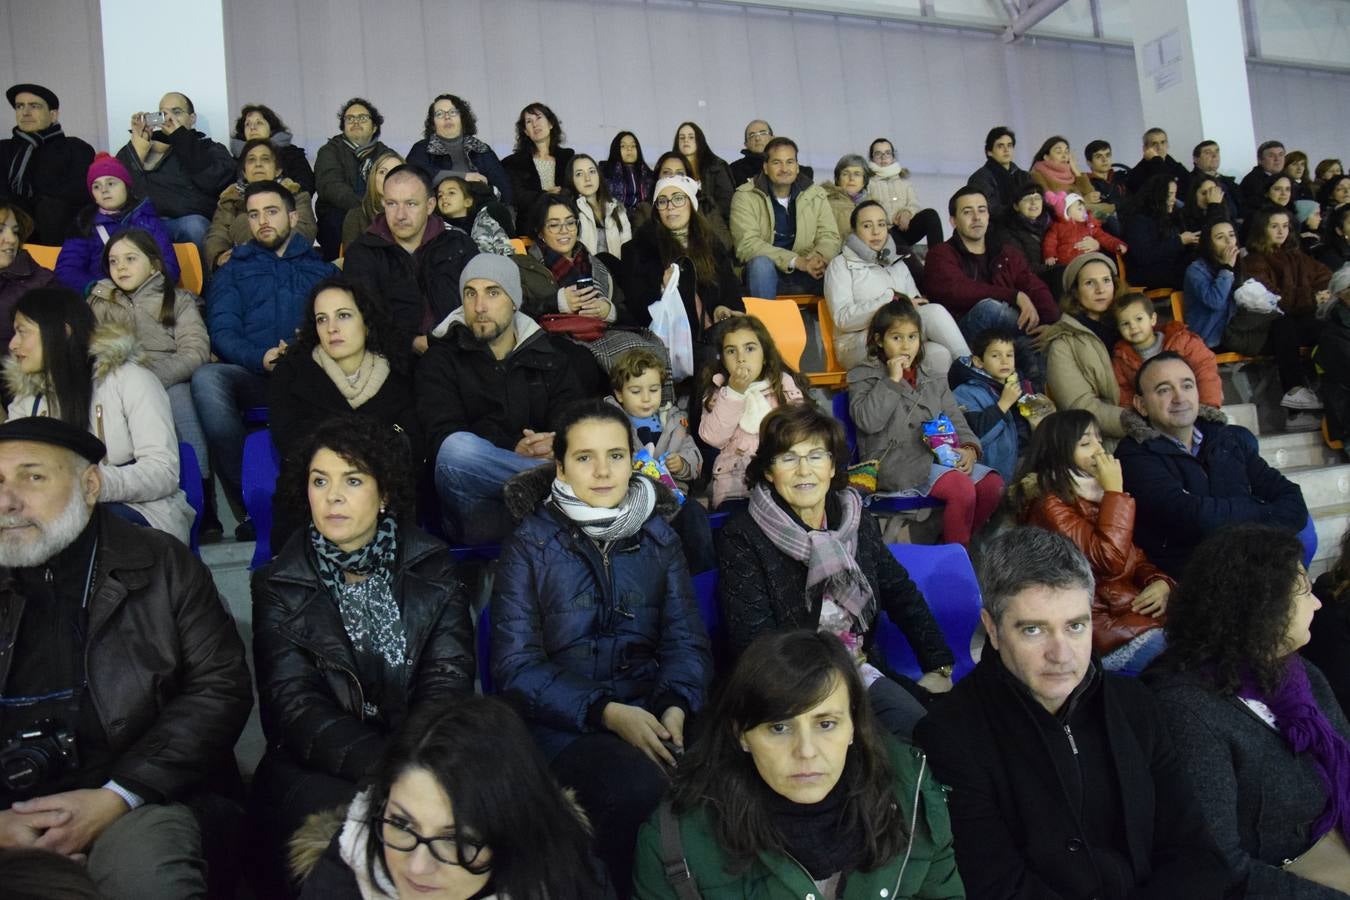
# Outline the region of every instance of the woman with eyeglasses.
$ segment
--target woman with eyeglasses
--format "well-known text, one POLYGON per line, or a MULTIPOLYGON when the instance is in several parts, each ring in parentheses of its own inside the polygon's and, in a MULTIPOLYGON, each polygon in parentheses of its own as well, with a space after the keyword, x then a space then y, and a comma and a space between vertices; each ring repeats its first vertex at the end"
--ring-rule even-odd
POLYGON ((567 175, 574 151, 561 145, 565 137, 559 117, 545 104, 537 102, 527 105, 521 112, 516 123, 514 152, 501 161, 511 183, 511 192, 519 235, 532 236, 524 224, 542 195, 559 195, 567 184, 567 175))
POLYGON ((407 155, 407 162, 420 168, 437 183, 444 174, 460 176, 468 183, 480 205, 495 196, 508 206, 513 202, 510 179, 493 149, 477 136, 477 120, 469 103, 456 95, 444 93, 435 98, 427 109, 423 138, 414 144, 407 155))
POLYGON ((877 521, 863 509, 860 497, 847 484, 848 447, 841 424, 812 404, 788 404, 771 411, 761 422, 759 447, 745 474, 751 488, 749 508, 735 514, 717 534, 718 596, 731 654, 738 657, 755 639, 769 632, 811 627, 839 638, 858 668, 872 705, 885 730, 907 739, 926 710, 919 698, 950 690, 953 655, 921 593, 884 544, 877 521), (905 634, 925 674, 917 683, 889 670, 875 644, 877 615, 884 611, 905 634))
POLYGON ((604 900, 614 895, 590 855, 588 827, 584 816, 549 773, 546 762, 517 714, 498 699, 470 697, 448 704, 430 704, 416 711, 393 739, 371 784, 355 797, 340 822, 332 819, 310 821, 293 842, 293 868, 303 882, 301 900, 368 900, 426 898, 451 900, 604 900))
POLYGON ((1291 531, 1249 523, 1222 530, 1207 538, 1193 553, 1176 588, 1165 630, 1168 648, 1145 673, 1176 746, 1185 750, 1176 757, 1191 781, 1209 828, 1248 896, 1320 900, 1350 893, 1350 853, 1345 844, 1350 828, 1350 725, 1324 675, 1297 651, 1309 642, 1311 624, 1320 605, 1302 563, 1305 548, 1291 531))
POLYGON ((343 104, 337 115, 341 133, 332 137, 316 154, 314 170, 318 194, 316 209, 319 229, 318 238, 325 261, 337 258, 342 241, 343 223, 348 211, 360 207, 375 162, 388 148, 378 140, 384 119, 375 106, 363 98, 355 97, 343 104))
POLYGON ((869 166, 871 174, 867 182, 868 197, 880 203, 885 211, 897 245, 908 247, 926 239, 929 248, 935 247, 943 241, 941 219, 934 209, 921 208, 909 177, 909 170, 901 166, 897 159, 892 142, 883 137, 873 141, 869 148, 869 166))

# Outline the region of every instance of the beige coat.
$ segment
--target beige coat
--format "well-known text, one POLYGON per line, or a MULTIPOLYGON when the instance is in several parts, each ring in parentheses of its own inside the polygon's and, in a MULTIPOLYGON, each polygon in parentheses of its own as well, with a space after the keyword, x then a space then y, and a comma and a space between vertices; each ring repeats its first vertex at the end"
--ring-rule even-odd
POLYGON ((837 228, 842 241, 847 239, 848 235, 852 233, 850 222, 855 205, 851 197, 841 188, 831 182, 822 182, 818 185, 825 191, 829 205, 835 216, 837 228))
POLYGON ((130 296, 116 287, 110 279, 100 280, 89 293, 88 302, 99 324, 116 324, 132 334, 145 356, 144 365, 157 376, 164 387, 188 381, 195 370, 209 360, 210 346, 208 333, 197 306, 197 297, 189 291, 178 287, 175 292, 173 326, 165 327, 160 321, 164 275, 155 274, 130 296))
POLYGON ((1119 439, 1125 435, 1121 417, 1125 409, 1120 406, 1120 392, 1115 377, 1109 348, 1095 335, 1073 317, 1066 314, 1047 328, 1047 389, 1049 395, 1060 409, 1085 409, 1095 416, 1104 437, 1119 439))
MULTIPOLYGON (((89 349, 93 362, 93 392, 89 414, 89 430, 105 442, 108 456, 98 465, 102 481, 99 502, 122 502, 145 517, 151 526, 166 532, 187 544, 194 513, 179 486, 178 442, 167 393, 157 377, 142 364, 144 356, 132 334, 116 326, 103 325, 96 330, 89 349)), ((48 391, 44 376, 23 373, 12 356, 4 360, 4 377, 15 398, 8 407, 9 419, 53 414, 48 405, 48 391)))
POLYGON ((878 201, 885 209, 888 221, 893 222, 897 213, 903 210, 915 215, 922 210, 912 183, 906 175, 898 174, 888 177, 884 177, 873 174, 868 183, 867 193, 869 198, 878 201))
POLYGON ((730 227, 737 260, 744 263, 757 256, 771 257, 779 271, 786 272, 795 258, 817 252, 828 262, 841 251, 842 241, 834 214, 824 190, 818 185, 809 184, 797 195, 797 226, 794 244, 791 250, 773 246, 775 218, 772 205, 776 202, 768 193, 767 180, 761 175, 740 185, 733 194, 730 227))
MULTIPOLYGON (((215 271, 217 257, 225 251, 249 241, 252 237, 243 203, 243 193, 238 184, 234 182, 221 192, 211 225, 208 229, 204 242, 206 257, 203 262, 208 271, 215 271)), ((304 191, 293 181, 283 178, 281 184, 291 190, 295 200, 298 221, 294 230, 299 232, 312 242, 317 234, 317 225, 309 193, 304 191)))

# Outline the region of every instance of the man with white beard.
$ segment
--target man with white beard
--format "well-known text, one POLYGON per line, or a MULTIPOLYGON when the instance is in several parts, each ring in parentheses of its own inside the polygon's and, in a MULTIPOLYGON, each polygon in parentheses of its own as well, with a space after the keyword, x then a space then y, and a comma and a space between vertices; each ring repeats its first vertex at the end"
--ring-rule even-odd
POLYGON ((83 859, 104 897, 143 900, 207 896, 205 853, 197 816, 208 804, 209 781, 234 766, 231 751, 251 708, 251 685, 241 641, 205 567, 175 537, 121 520, 98 507, 104 444, 90 433, 51 417, 33 417, 0 424, 0 848, 33 847, 83 859))

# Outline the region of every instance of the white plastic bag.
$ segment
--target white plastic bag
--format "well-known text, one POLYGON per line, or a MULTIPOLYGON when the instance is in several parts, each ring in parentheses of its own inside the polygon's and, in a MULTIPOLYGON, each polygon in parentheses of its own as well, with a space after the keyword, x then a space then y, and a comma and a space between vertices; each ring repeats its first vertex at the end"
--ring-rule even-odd
POLYGON ((668 350, 673 378, 677 382, 694 375, 694 364, 691 327, 679 290, 679 265, 671 264, 670 275, 660 298, 649 306, 651 321, 650 330, 661 340, 668 350))
POLYGON ((1248 278, 1234 293, 1234 299, 1237 306, 1241 309, 1256 313, 1267 314, 1280 312, 1278 304, 1281 299, 1279 295, 1272 292, 1260 282, 1253 278, 1248 278))

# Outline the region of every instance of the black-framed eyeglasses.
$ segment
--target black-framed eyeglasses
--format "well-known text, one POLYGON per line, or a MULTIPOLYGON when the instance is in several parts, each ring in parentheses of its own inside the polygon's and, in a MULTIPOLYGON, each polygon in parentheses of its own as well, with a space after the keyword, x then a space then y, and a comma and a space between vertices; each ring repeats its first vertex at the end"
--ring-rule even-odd
POLYGON ((367 114, 356 114, 354 115, 344 115, 344 121, 348 124, 363 124, 372 122, 373 120, 371 116, 367 114))
POLYGON ((471 868, 485 848, 484 844, 465 839, 454 834, 437 836, 432 838, 425 837, 412 830, 407 824, 391 818, 379 818, 380 827, 377 837, 383 845, 400 852, 411 853, 420 845, 425 844, 433 857, 442 864, 471 868))
POLYGON ((665 210, 668 208, 683 208, 689 201, 688 196, 681 192, 670 195, 658 197, 654 202, 655 209, 660 210, 665 210))

